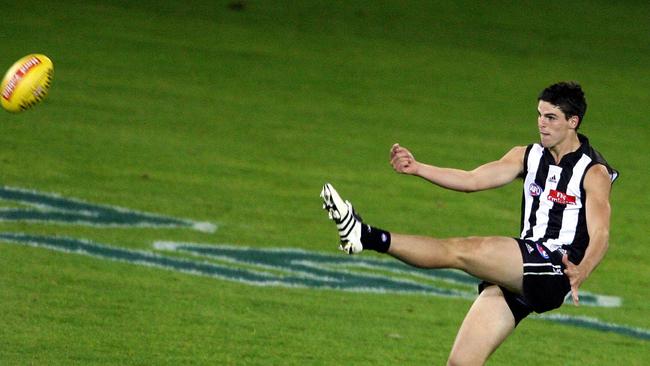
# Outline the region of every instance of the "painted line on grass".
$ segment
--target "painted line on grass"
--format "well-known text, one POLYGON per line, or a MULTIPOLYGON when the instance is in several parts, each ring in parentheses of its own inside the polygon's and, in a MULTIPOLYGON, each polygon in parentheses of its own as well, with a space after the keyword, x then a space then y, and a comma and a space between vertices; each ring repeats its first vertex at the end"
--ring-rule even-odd
MULTIPOLYGON (((202 259, 196 260, 167 256, 151 251, 133 250, 106 245, 90 241, 61 237, 38 236, 20 233, 0 233, 0 241, 104 259, 210 277, 252 285, 331 289, 357 292, 390 293, 400 294, 411 293, 443 297, 475 299, 476 293, 468 289, 476 287, 477 280, 461 272, 445 270, 422 270, 408 266, 396 261, 331 255, 295 249, 274 248, 270 249, 240 247, 229 245, 212 245, 161 241, 153 244, 155 250, 189 254, 202 259), (444 284, 469 288, 466 290, 444 287, 444 284)), ((569 316, 560 314, 543 314, 533 318, 646 340, 650 339, 650 330, 605 322, 595 318, 569 316)), ((593 300, 603 296, 591 294, 593 300)))
POLYGON ((555 322, 588 329, 614 333, 645 340, 650 340, 650 330, 640 328, 621 325, 602 321, 596 318, 581 316, 571 316, 563 314, 543 314, 539 315, 535 315, 534 318, 555 322))
MULTIPOLYGON (((461 271, 446 269, 433 270, 416 268, 392 259, 376 259, 317 253, 291 248, 255 248, 240 246, 218 244, 210 245, 196 243, 159 241, 153 244, 155 249, 162 250, 183 252, 198 256, 215 258, 231 262, 255 266, 259 268, 272 268, 278 270, 286 270, 291 269, 299 272, 315 274, 322 270, 335 270, 349 276, 360 271, 387 272, 392 275, 384 274, 390 278, 407 278, 411 281, 422 282, 416 280, 421 279, 428 283, 432 282, 436 285, 428 285, 431 289, 424 292, 435 292, 442 287, 465 288, 450 295, 470 299, 475 299, 479 280, 461 271)), ((621 307, 622 301, 620 297, 595 294, 583 291, 579 294, 582 306, 605 307, 621 307)), ((573 303, 569 295, 565 302, 573 303)), ((405 292, 395 288, 393 292, 405 292)), ((387 291, 384 287, 379 291, 387 291)))
POLYGON ((15 187, 1 186, 0 191, 0 199, 15 202, 29 207, 27 208, 0 208, 0 221, 40 222, 105 227, 185 227, 204 232, 215 233, 217 226, 208 222, 199 222, 137 211, 115 206, 95 204, 76 199, 68 198, 52 193, 47 193, 15 187))
MULTIPOLYGON (((0 241, 37 247, 69 253, 85 255, 103 259, 172 270, 190 274, 201 275, 253 285, 334 289, 357 292, 398 293, 420 293, 446 297, 474 298, 474 293, 442 288, 407 280, 397 279, 381 275, 357 273, 342 268, 340 261, 334 258, 326 263, 321 259, 329 256, 314 256, 308 252, 294 252, 303 254, 297 260, 283 259, 285 251, 268 252, 270 258, 279 261, 251 269, 205 261, 196 261, 158 254, 154 252, 134 250, 100 244, 91 241, 62 237, 39 236, 19 233, 0 233, 0 241), (276 266, 277 263, 286 263, 290 267, 276 266), (279 274, 267 270, 269 269, 284 272, 279 274), (311 262, 308 258, 316 259, 311 262)), ((250 252, 251 256, 264 256, 264 250, 250 252)))

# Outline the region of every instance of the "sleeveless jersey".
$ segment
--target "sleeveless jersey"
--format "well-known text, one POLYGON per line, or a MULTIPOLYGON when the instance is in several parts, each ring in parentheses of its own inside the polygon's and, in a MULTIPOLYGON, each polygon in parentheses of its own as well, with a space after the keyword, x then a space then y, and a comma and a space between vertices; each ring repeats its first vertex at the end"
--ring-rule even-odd
POLYGON ((578 134, 581 145, 577 150, 564 156, 557 165, 549 150, 536 143, 528 146, 524 157, 524 183, 522 199, 521 233, 520 238, 542 243, 551 251, 562 249, 569 253, 569 259, 574 263, 580 263, 589 244, 589 237, 587 229, 585 210, 586 195, 583 184, 587 170, 598 163, 607 167, 612 183, 618 178, 618 171, 612 168, 598 152, 591 147, 586 136, 578 134))

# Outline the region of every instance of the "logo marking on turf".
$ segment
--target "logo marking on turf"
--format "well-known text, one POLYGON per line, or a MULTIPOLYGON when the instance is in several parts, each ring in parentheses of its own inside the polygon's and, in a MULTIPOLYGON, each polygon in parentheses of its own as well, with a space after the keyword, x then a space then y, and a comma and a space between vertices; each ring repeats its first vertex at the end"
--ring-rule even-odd
POLYGON ((105 227, 185 227, 204 232, 215 232, 218 226, 207 222, 199 222, 136 211, 116 206, 93 204, 81 200, 68 198, 55 194, 41 192, 19 188, 3 186, 0 190, 0 199, 15 202, 28 207, 24 208, 0 208, 0 221, 40 222, 105 227))
MULTIPOLYGON (((191 243, 164 241, 153 242, 152 250, 136 250, 102 244, 88 240, 54 236, 43 236, 21 233, 0 232, 0 242, 22 245, 137 265, 151 267, 243 283, 248 285, 330 289, 357 292, 416 294, 471 299, 475 299, 478 280, 462 272, 453 270, 424 270, 408 266, 395 260, 344 256, 314 252, 291 248, 257 248, 234 245, 191 243)), ((198 222, 130 210, 119 207, 93 204, 52 194, 10 187, 0 187, 0 199, 12 201, 28 208, 0 208, 0 221, 50 222, 74 225, 141 227, 162 228, 168 227, 189 228, 200 231, 213 232, 216 228, 215 224, 198 222)), ((609 332, 646 340, 650 340, 650 330, 605 322, 595 318, 565 315, 555 313, 533 316, 538 319, 594 330, 609 332)), ((621 297, 593 294, 581 291, 580 300, 581 305, 614 308, 620 307, 622 303, 621 297)), ((567 297, 567 304, 572 301, 567 297)))

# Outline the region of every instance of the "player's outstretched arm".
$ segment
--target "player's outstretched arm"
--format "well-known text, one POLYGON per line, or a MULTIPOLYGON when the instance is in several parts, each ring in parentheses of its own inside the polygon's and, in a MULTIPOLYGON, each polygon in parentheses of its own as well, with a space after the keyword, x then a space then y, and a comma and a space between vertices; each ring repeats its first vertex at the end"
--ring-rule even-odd
POLYGON ((584 186, 586 194, 586 215, 587 227, 589 235, 589 245, 580 264, 576 265, 568 261, 568 258, 562 258, 566 267, 565 272, 570 281, 574 305, 578 305, 578 290, 581 285, 589 276, 601 261, 608 250, 608 246, 611 208, 610 207, 609 198, 611 187, 611 180, 606 168, 602 165, 594 165, 587 173, 585 177, 584 186))
POLYGON ((410 151, 396 143, 391 147, 390 156, 391 164, 396 172, 422 177, 432 183, 444 188, 464 192, 474 192, 499 187, 511 182, 523 172, 523 164, 526 147, 522 146, 514 147, 500 159, 480 166, 474 170, 468 171, 459 169, 439 167, 422 163, 416 160, 410 151))

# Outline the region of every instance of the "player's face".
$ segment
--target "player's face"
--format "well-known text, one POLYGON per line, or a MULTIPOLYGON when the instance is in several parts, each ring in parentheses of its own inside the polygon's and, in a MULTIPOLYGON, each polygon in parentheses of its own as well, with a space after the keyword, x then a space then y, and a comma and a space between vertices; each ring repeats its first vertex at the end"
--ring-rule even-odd
POLYGON ((570 131, 574 130, 577 123, 577 117, 572 117, 569 121, 559 107, 545 101, 540 100, 538 104, 538 125, 542 147, 551 148, 565 141, 570 131))

